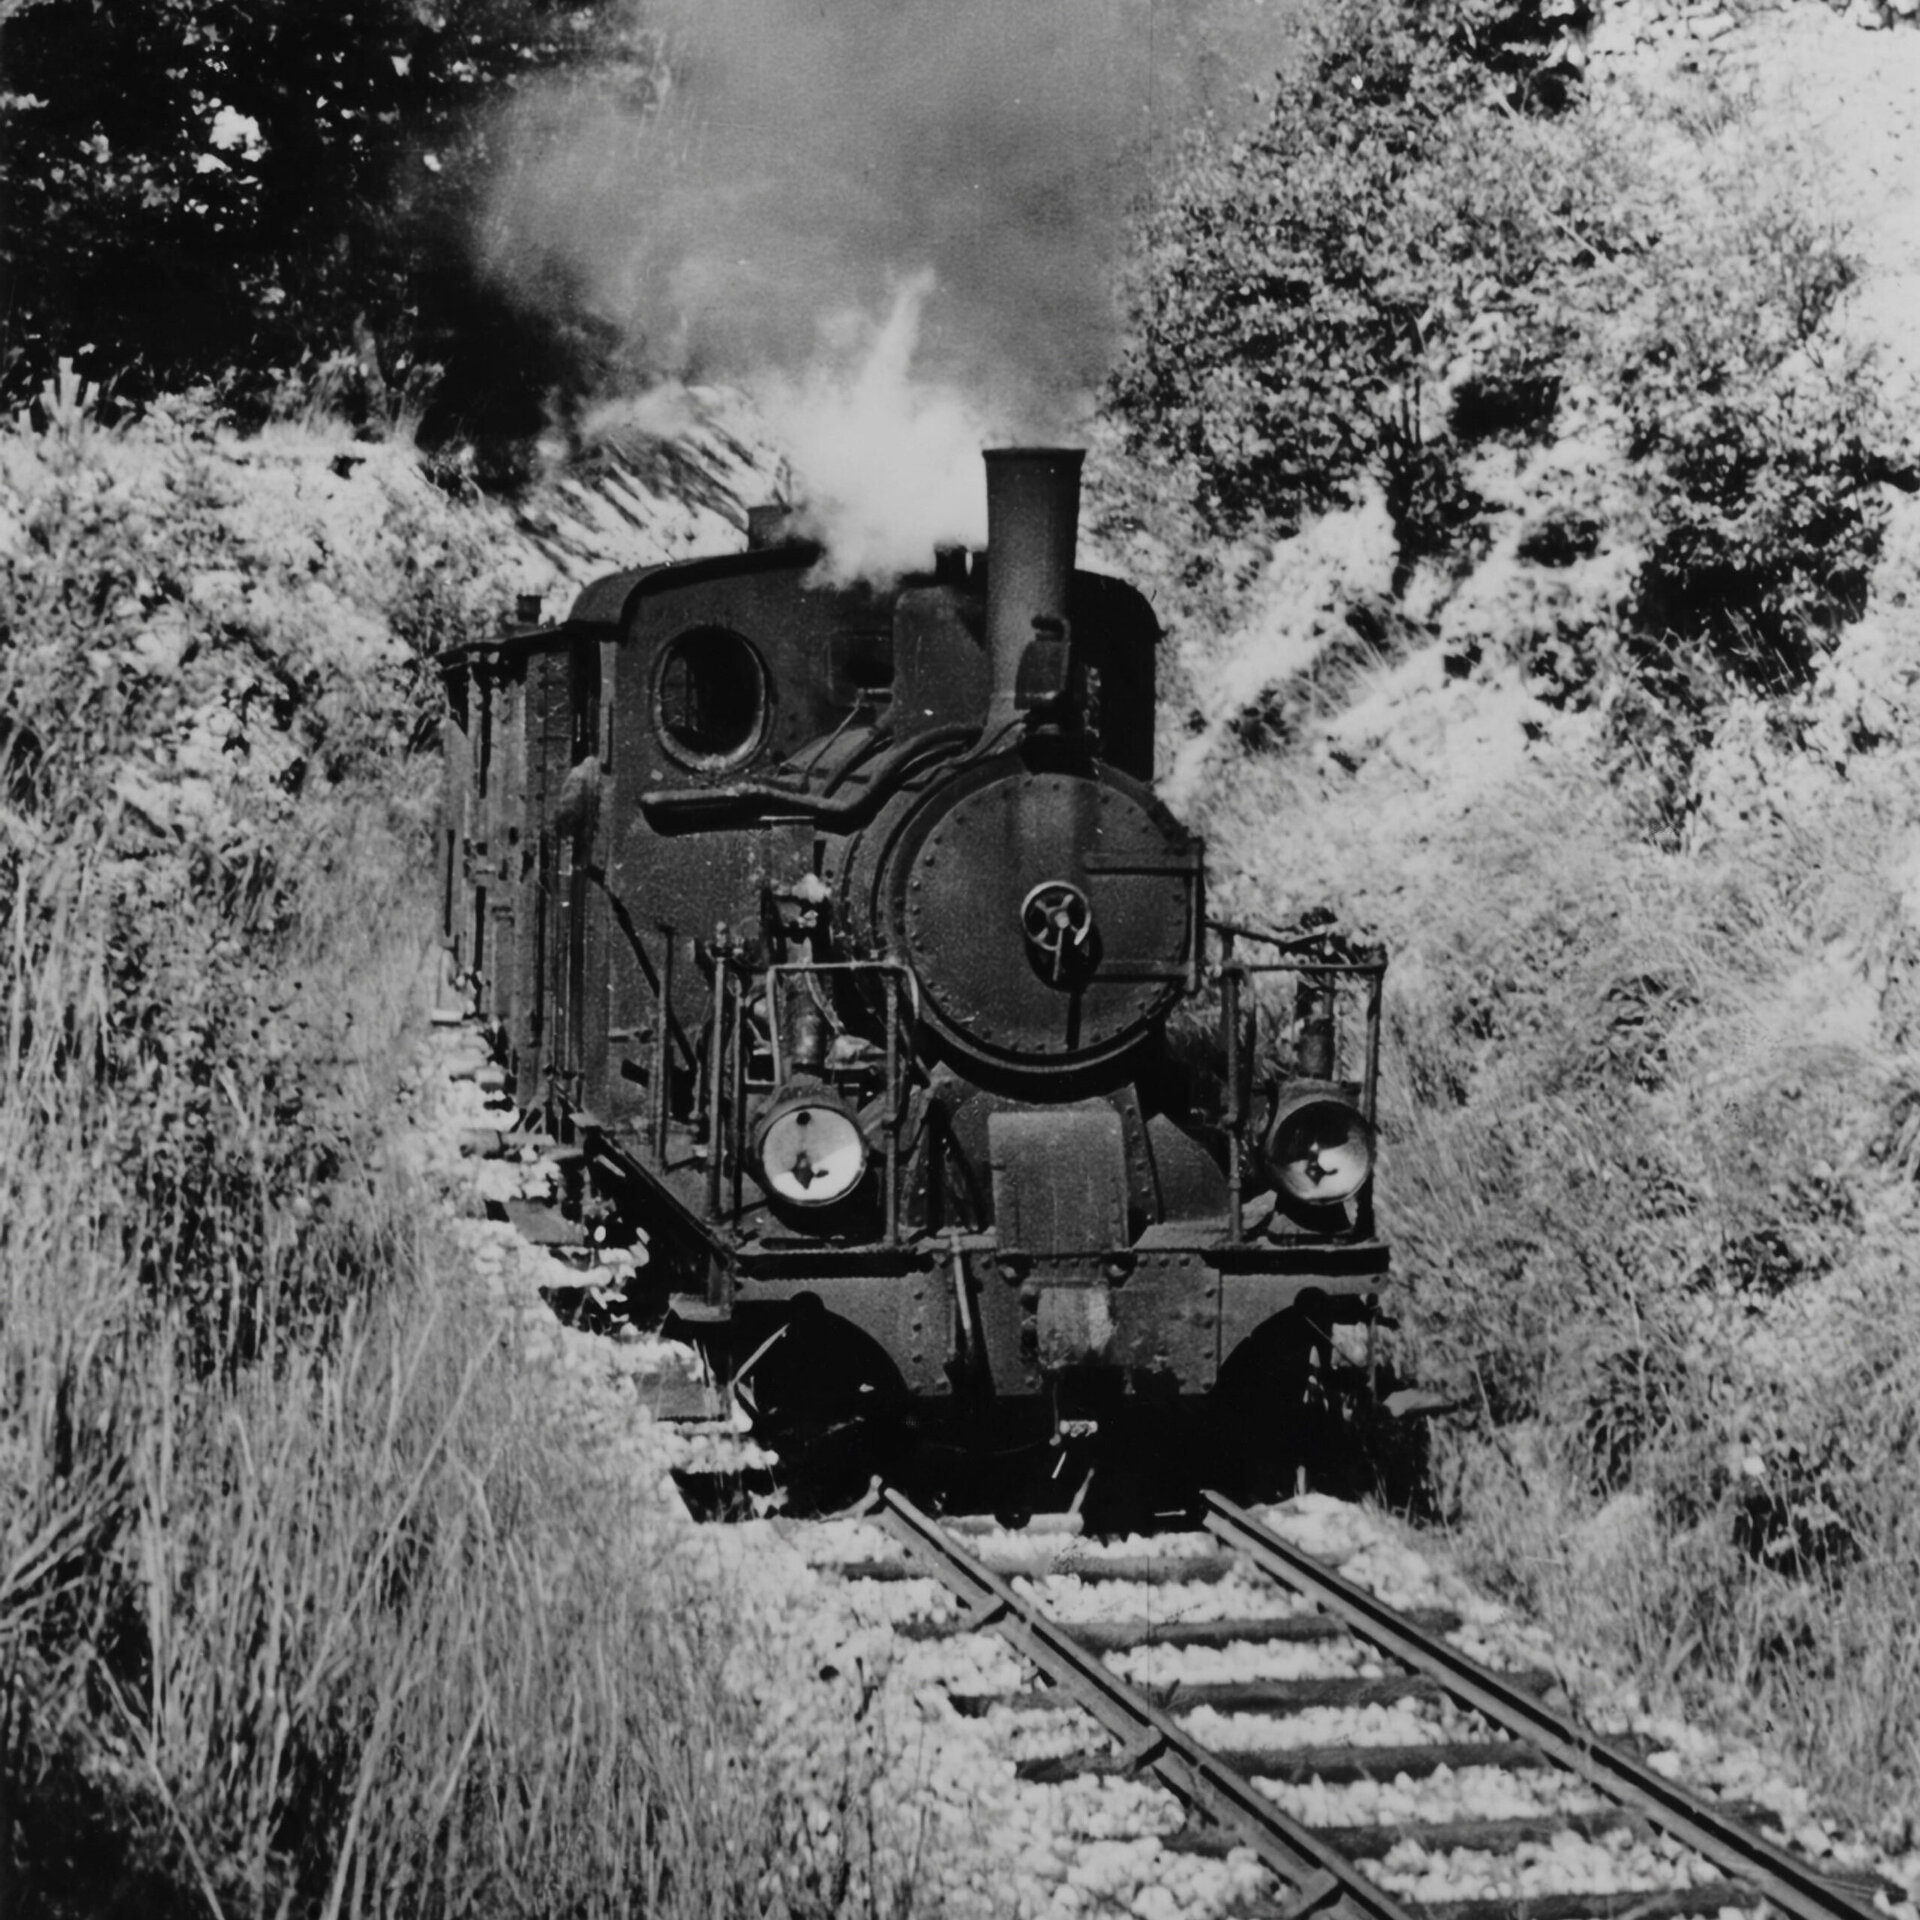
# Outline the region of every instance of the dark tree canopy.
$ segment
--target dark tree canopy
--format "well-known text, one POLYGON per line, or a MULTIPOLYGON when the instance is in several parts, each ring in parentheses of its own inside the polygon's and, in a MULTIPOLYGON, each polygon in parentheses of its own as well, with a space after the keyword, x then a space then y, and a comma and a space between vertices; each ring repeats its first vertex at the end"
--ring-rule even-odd
POLYGON ((435 392, 471 416, 537 421, 540 396, 592 342, 535 322, 475 271, 470 239, 489 175, 491 110, 514 88, 559 72, 593 73, 593 84, 650 87, 658 76, 658 46, 604 0, 364 0, 336 6, 305 0, 26 0, 4 26, 5 225, 0 234, 6 387, 17 398, 66 355, 132 394, 210 380, 245 407, 281 372, 350 354, 377 399, 388 386, 435 392))

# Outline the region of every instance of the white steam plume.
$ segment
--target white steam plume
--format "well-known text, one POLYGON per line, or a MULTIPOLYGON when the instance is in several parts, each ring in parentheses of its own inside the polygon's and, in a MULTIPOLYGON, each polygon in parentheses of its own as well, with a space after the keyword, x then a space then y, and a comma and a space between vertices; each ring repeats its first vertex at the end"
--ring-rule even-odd
POLYGON ((1109 360, 1119 317, 1114 292, 1129 208, 1150 192, 1154 169, 1198 116, 1232 114, 1283 58, 1308 0, 648 0, 645 16, 672 48, 667 93, 565 82, 523 88, 493 130, 501 162, 481 241, 489 267, 523 299, 596 337, 615 334, 635 381, 738 381, 771 398, 843 569, 923 563, 928 540, 958 532, 959 471, 978 498, 980 440, 1054 440, 1082 421, 1109 360))
POLYGON ((824 352, 799 377, 772 374, 750 383, 773 430, 787 451, 798 487, 801 529, 826 545, 825 571, 833 580, 883 579, 930 564, 937 543, 983 544, 986 535, 982 446, 996 433, 993 423, 958 391, 941 383, 916 379, 913 365, 925 307, 936 286, 933 271, 924 268, 900 285, 882 321, 853 312, 834 316, 824 352))

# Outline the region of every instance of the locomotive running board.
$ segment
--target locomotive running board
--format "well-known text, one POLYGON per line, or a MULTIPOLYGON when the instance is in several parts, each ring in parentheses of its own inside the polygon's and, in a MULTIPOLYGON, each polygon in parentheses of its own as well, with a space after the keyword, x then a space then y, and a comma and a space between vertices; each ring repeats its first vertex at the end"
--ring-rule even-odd
MULTIPOLYGON (((602 1128, 578 1112, 572 1118, 584 1138, 589 1166, 611 1181, 639 1189, 648 1203, 665 1216, 667 1232, 698 1248, 709 1259, 709 1274, 718 1276, 722 1285, 716 1290, 709 1286, 704 1314, 675 1307, 682 1317, 719 1320, 730 1317, 733 1288, 733 1263, 731 1250, 685 1202, 649 1168, 610 1140, 602 1128)), ((675 1300, 698 1300, 701 1296, 678 1295, 675 1300)))

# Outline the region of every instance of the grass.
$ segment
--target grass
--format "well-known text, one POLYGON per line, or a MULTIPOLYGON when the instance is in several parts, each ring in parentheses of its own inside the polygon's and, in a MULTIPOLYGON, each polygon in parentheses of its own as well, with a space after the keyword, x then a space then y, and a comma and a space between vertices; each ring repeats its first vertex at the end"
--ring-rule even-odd
POLYGON ((379 1154, 423 974, 411 865, 393 857, 375 897, 381 936, 346 939, 370 898, 363 864, 323 947, 303 960, 312 1000, 351 1042, 332 1087, 368 1148, 319 1228, 270 1234, 240 1289, 327 1305, 281 1324, 250 1298, 156 1298, 128 1249, 143 1237, 110 1201, 119 1141, 90 1102, 49 1128, 52 1088, 16 1074, 3 1091, 6 1515, 0 1541, 0 1672, 13 1710, 6 1758, 15 1872, 34 1912, 90 1912, 102 1892, 87 1835, 113 1835, 115 1886, 189 1910, 228 1914, 619 1913, 840 1912, 863 1889, 890 1912, 892 1872, 859 1820, 816 1831, 806 1807, 856 1801, 874 1783, 831 1689, 769 1738, 765 1702, 795 1695, 777 1640, 724 1578, 697 1574, 651 1487, 570 1412, 564 1381, 520 1355, 407 1175, 379 1154), (205 1334, 209 1307, 220 1331, 251 1324, 245 1352, 205 1334))
MULTIPOLYGON (((1269 143, 1202 149, 1145 236, 1125 426, 1147 463, 1095 460, 1096 521, 1184 639, 1163 707, 1162 764, 1210 848, 1210 903, 1229 916, 1283 922, 1322 905, 1389 948, 1380 1209, 1401 1278, 1401 1365, 1474 1409, 1436 1430, 1428 1502, 1473 1570, 1672 1700, 1714 1704, 1785 1750, 1801 1778, 1857 1823, 1898 1840, 1920 1817, 1919 1637, 1913 1248, 1920 1223, 1920 960, 1910 839, 1920 794, 1913 684, 1914 518, 1869 478, 1869 449, 1907 434, 1838 324, 1861 264, 1807 194, 1804 130, 1755 119, 1749 103, 1705 80, 1669 98, 1616 85, 1545 121, 1489 108, 1479 138, 1522 158, 1513 199, 1495 208, 1453 118, 1415 125, 1413 88, 1382 91, 1381 166, 1474 201, 1474 243, 1446 258, 1385 220, 1356 254, 1342 206, 1353 109, 1330 96, 1327 140, 1306 169, 1272 169, 1312 128, 1296 115, 1269 143), (1386 378, 1373 360, 1341 388, 1313 354, 1238 349, 1378 310, 1435 270, 1473 289, 1455 310, 1439 284, 1394 375, 1426 393, 1425 448, 1458 462, 1446 541, 1386 585, 1364 488, 1292 537, 1300 484, 1340 500, 1342 475, 1307 460, 1249 496, 1234 548, 1197 538, 1210 504, 1327 419, 1343 430, 1386 378), (1296 215, 1330 241, 1286 288, 1263 282, 1296 215)), ((1412 17, 1367 3, 1348 23, 1412 17)))
POLYGON ((1333 899, 1390 945, 1381 1210, 1402 1283, 1400 1356, 1418 1378, 1457 1389, 1473 1411, 1436 1427, 1429 1499, 1470 1568, 1543 1618, 1565 1643, 1598 1652, 1671 1703, 1717 1709, 1777 1746, 1816 1793, 1860 1825, 1898 1840, 1920 1812, 1920 1633, 1907 1598, 1920 1581, 1919 1320, 1911 1283, 1916 1216, 1911 941, 1902 905, 1920 764, 1905 750, 1820 769, 1789 744, 1759 787, 1765 803, 1649 837, 1630 776, 1544 746, 1478 795, 1421 805, 1405 767, 1315 775, 1309 761, 1248 757, 1212 793, 1207 825, 1225 911, 1333 899))
POLYGON ((72 390, 0 447, 0 711, 9 717, 0 850, 0 1790, 0 1906, 23 1915, 904 1914, 912 1909, 920 1837, 896 1777, 897 1737, 796 1646, 801 1624, 698 1556, 645 1472, 496 1308, 397 1133, 427 1098, 411 1063, 430 957, 423 872, 429 766, 406 757, 417 663, 365 648, 341 663, 306 596, 316 579, 361 645, 395 555, 314 556, 303 527, 266 521, 202 428, 98 428, 72 390))

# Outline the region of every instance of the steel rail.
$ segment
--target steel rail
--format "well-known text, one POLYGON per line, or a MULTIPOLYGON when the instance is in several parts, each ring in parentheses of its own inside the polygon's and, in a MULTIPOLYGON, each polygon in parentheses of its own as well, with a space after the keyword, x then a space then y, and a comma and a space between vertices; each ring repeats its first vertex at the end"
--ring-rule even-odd
POLYGON ((1597 1789, 1644 1815, 1657 1830, 1691 1848, 1798 1920, 1871 1920, 1874 1909, 1860 1904, 1809 1864, 1753 1833, 1703 1797, 1657 1774, 1622 1749, 1553 1710, 1451 1645, 1411 1628, 1396 1610, 1274 1534, 1236 1504, 1219 1493, 1203 1493, 1206 1529, 1277 1581, 1312 1600, 1374 1646, 1439 1681, 1454 1698, 1525 1741, 1597 1789))
POLYGON ((1284 1920, 1302 1920, 1310 1914, 1333 1920, 1414 1920, 1407 1909, 1188 1734, 1169 1716, 1075 1641, 1038 1606, 890 1487, 876 1486, 870 1514, 967 1606, 973 1627, 995 1629, 1115 1739, 1131 1769, 1151 1774, 1183 1800, 1213 1818, 1251 1849, 1291 1892, 1284 1920))

